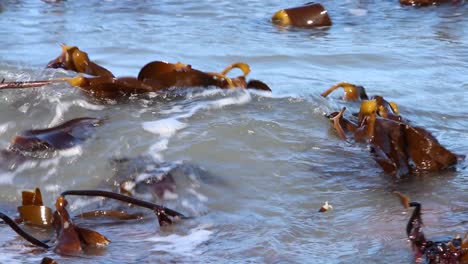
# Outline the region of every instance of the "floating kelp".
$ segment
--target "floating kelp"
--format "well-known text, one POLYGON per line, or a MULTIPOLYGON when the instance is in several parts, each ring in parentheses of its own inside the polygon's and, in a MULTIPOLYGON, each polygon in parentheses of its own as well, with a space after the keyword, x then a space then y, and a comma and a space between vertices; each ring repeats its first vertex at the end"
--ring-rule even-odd
POLYGON ((55 205, 56 211, 54 214, 54 223, 57 233, 57 243, 54 249, 56 253, 64 255, 78 255, 82 253, 82 245, 99 247, 107 245, 110 241, 104 236, 95 231, 77 227, 73 222, 66 208, 68 202, 62 194, 57 200, 55 205))
MULTIPOLYGON (((0 212, 0 218, 14 230, 18 234, 34 245, 47 249, 53 248, 54 252, 63 255, 79 255, 83 253, 83 247, 102 247, 106 245, 110 242, 105 236, 95 231, 76 226, 66 208, 68 203, 64 196, 69 195, 94 196, 104 197, 120 201, 137 206, 147 208, 153 211, 156 215, 161 226, 173 224, 176 220, 189 218, 180 213, 160 205, 127 196, 111 192, 98 190, 72 190, 63 192, 60 197, 56 200, 55 207, 56 211, 53 214, 41 215, 39 211, 32 211, 24 209, 27 213, 21 212, 24 206, 43 206, 41 192, 37 187, 34 192, 23 192, 23 206, 18 208, 24 224, 35 224, 36 221, 40 223, 42 227, 53 227, 56 232, 56 243, 53 247, 46 243, 35 238, 26 232, 13 220, 4 214, 0 212)), ((94 217, 103 216, 118 216, 120 220, 136 219, 131 215, 124 212, 117 213, 110 210, 105 213, 99 212, 95 212, 94 217)))
POLYGON ((53 151, 71 148, 83 142, 87 138, 91 136, 91 132, 93 128, 102 125, 103 120, 97 118, 83 117, 70 120, 59 125, 48 129, 29 130, 23 131, 16 136, 9 148, 10 151, 24 154, 29 153, 45 151, 53 151))
POLYGON ((333 25, 327 11, 321 4, 315 3, 308 3, 302 6, 280 10, 275 13, 272 18, 272 22, 278 25, 285 26, 293 26, 307 28, 330 26, 333 25))
POLYGON ((234 63, 226 67, 221 73, 205 72, 195 69, 190 65, 179 63, 173 64, 160 61, 154 61, 147 64, 140 70, 137 78, 133 77, 124 77, 116 78, 111 72, 91 61, 86 53, 73 46, 62 45, 62 52, 60 56, 48 63, 47 67, 52 68, 61 68, 89 75, 94 77, 79 76, 68 78, 62 78, 42 81, 14 82, 4 82, 0 83, 0 89, 14 89, 39 87, 54 83, 67 82, 72 86, 79 88, 94 98, 103 99, 111 99, 115 100, 128 98, 133 95, 154 92, 167 92, 174 89, 190 88, 195 87, 216 87, 224 89, 235 88, 241 88, 271 91, 271 89, 264 83, 258 80, 253 80, 247 81, 246 77, 250 72, 250 66, 244 63, 234 63), (243 75, 233 78, 231 78, 226 75, 233 69, 238 69, 242 71, 243 75))
POLYGON ((18 207, 18 211, 20 216, 20 218, 23 223, 35 225, 40 226, 50 226, 52 223, 52 212, 51 208, 44 206, 42 200, 42 196, 39 188, 36 188, 34 192, 28 191, 22 191, 22 206, 18 207))
POLYGON ((404 175, 413 174, 419 174, 425 172, 434 172, 442 170, 454 165, 464 157, 455 154, 445 148, 426 130, 422 128, 413 126, 399 115, 398 107, 395 103, 386 101, 382 96, 375 96, 370 99, 366 99, 364 88, 346 83, 340 83, 332 87, 321 95, 325 97, 337 88, 341 87, 345 89, 345 100, 362 100, 359 113, 352 116, 349 120, 344 117, 345 107, 339 112, 332 113, 328 116, 341 139, 346 140, 348 135, 351 135, 356 141, 369 143, 375 160, 382 168, 386 172, 399 177, 404 175))
POLYGON ((47 68, 60 68, 73 71, 80 73, 84 73, 92 76, 115 77, 110 71, 99 65, 89 60, 87 53, 80 50, 75 46, 69 46, 61 43, 62 52, 57 58, 51 61, 47 64, 47 68))
POLYGON ((404 5, 419 6, 427 6, 438 5, 446 3, 456 3, 459 1, 455 0, 400 0, 400 4, 404 5))
POLYGON ((423 232, 423 223, 421 215, 421 204, 417 202, 411 202, 409 198, 401 193, 397 193, 401 200, 405 208, 411 207, 415 208, 407 224, 406 231, 409 240, 413 251, 415 255, 416 262, 422 262, 423 258, 425 257, 427 263, 434 264, 459 264, 468 263, 468 233, 466 233, 463 239, 459 236, 456 237, 448 241, 433 241, 427 240, 423 232))

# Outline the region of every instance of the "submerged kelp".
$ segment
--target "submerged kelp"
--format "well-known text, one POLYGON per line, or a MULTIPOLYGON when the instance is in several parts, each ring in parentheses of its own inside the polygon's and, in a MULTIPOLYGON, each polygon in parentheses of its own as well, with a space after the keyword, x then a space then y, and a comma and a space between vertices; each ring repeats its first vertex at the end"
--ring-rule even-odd
POLYGON ((325 98, 333 91, 340 87, 344 89, 344 99, 347 101, 361 101, 359 113, 350 117, 352 118, 347 120, 344 116, 346 108, 344 108, 339 112, 335 112, 328 115, 340 138, 346 141, 347 135, 351 135, 357 142, 366 142, 370 144, 372 154, 375 160, 386 173, 399 177, 411 174, 420 174, 426 172, 436 172, 449 168, 457 163, 463 156, 455 154, 445 148, 438 142, 436 138, 423 128, 414 126, 400 115, 396 103, 386 101, 382 96, 375 96, 369 99, 363 87, 354 85, 347 83, 340 83, 333 86, 322 94, 325 98))
POLYGON ((21 131, 14 137, 9 147, 0 151, 0 168, 11 171, 15 169, 26 161, 49 158, 55 156, 57 152, 75 147, 81 144, 87 139, 91 137, 94 133, 95 128, 103 124, 103 120, 98 118, 84 117, 80 117, 64 122, 56 126, 44 129, 37 129, 21 131))

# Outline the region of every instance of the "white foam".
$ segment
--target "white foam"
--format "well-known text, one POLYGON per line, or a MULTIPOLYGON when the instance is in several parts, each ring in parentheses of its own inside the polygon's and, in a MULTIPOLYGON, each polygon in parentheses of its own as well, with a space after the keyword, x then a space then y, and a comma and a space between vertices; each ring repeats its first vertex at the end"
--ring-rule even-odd
POLYGON ((68 112, 71 107, 76 105, 86 109, 93 110, 102 110, 106 108, 104 106, 96 105, 92 104, 81 99, 74 100, 70 102, 63 102, 58 99, 60 98, 51 98, 48 100, 52 103, 56 103, 56 111, 55 115, 49 125, 49 127, 51 127, 59 125, 63 119, 64 115, 64 113, 68 112))
POLYGON ((152 249, 154 251, 162 251, 174 254, 184 255, 187 256, 195 254, 199 255, 204 252, 197 247, 209 240, 211 235, 214 232, 204 229, 205 227, 201 226, 190 230, 189 233, 185 236, 174 234, 168 236, 162 237, 153 237, 146 240, 157 243, 152 249))
POLYGON ((365 9, 361 9, 357 8, 358 9, 349 9, 349 12, 352 14, 356 16, 363 16, 367 14, 368 12, 369 11, 365 9))
MULTIPOLYGON (((197 112, 202 110, 217 109, 230 105, 241 105, 250 102, 252 98, 250 92, 246 90, 235 90, 233 91, 228 91, 227 93, 236 97, 232 97, 224 98, 212 101, 196 102, 185 108, 175 106, 173 111, 168 110, 164 113, 184 112, 174 117, 154 121, 144 122, 142 125, 144 130, 159 135, 161 139, 160 141, 152 145, 149 149, 149 153, 156 159, 163 160, 161 152, 167 149, 169 140, 173 136, 180 130, 185 128, 189 125, 179 120, 189 118, 196 114, 197 112), (239 94, 238 97, 234 95, 239 94)), ((191 97, 204 96, 222 93, 226 92, 219 89, 213 89, 211 90, 207 90, 196 94, 192 94, 191 97)))
POLYGON ((159 134, 160 136, 165 138, 170 137, 175 134, 178 130, 184 129, 187 125, 187 124, 181 122, 174 118, 167 118, 169 119, 164 119, 155 121, 147 122, 143 123, 143 129, 147 131, 155 134, 159 134))

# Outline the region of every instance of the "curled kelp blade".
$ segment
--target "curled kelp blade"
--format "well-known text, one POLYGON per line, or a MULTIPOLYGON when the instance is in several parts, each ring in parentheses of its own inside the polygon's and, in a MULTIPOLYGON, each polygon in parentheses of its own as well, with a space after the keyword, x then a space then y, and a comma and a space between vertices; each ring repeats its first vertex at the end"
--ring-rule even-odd
POLYGON ((343 128, 344 118, 343 116, 346 109, 344 106, 340 112, 338 112, 331 117, 330 118, 333 123, 333 125, 338 134, 338 135, 342 140, 346 140, 346 136, 345 132, 343 128))
POLYGON ((315 3, 309 3, 302 6, 291 8, 281 10, 275 13, 272 18, 272 23, 283 26, 292 26, 308 28, 328 26, 333 25, 327 11, 321 4, 315 3))
POLYGON ((144 215, 143 213, 134 213, 132 214, 124 211, 110 210, 96 210, 94 211, 84 212, 77 215, 76 217, 87 218, 93 218, 97 217, 101 218, 102 217, 120 220, 130 220, 141 219, 145 216, 144 215))
POLYGON ((54 249, 55 252, 62 255, 77 255, 81 254, 82 250, 80 238, 78 233, 75 228, 75 226, 71 219, 66 207, 68 203, 64 196, 60 196, 55 203, 56 211, 54 214, 54 224, 56 228, 57 234, 57 242, 54 249))
POLYGON ((90 137, 91 128, 93 128, 101 125, 103 121, 97 118, 84 117, 70 120, 55 127, 46 129, 28 130, 22 132, 14 138, 12 143, 9 149, 16 152, 29 152, 44 151, 48 150, 52 151, 57 150, 61 150, 73 147, 81 143, 86 138, 90 137))
POLYGON ((90 60, 87 53, 82 51, 76 46, 70 46, 63 44, 61 44, 62 52, 57 58, 51 61, 47 64, 47 68, 62 68, 62 69, 74 71, 79 73, 83 73, 94 76, 108 76, 112 77, 114 76, 110 71, 99 65, 91 61, 90 60))
POLYGON ((349 83, 345 82, 341 82, 332 86, 321 94, 321 96, 326 97, 337 89, 342 88, 344 92, 344 100, 349 101, 365 100, 369 99, 363 86, 359 86, 349 83))
POLYGON ((250 80, 247 84, 246 88, 249 89, 254 89, 258 90, 267 91, 271 92, 272 91, 270 87, 268 85, 261 81, 257 80, 250 80))
POLYGON ((128 196, 116 193, 106 191, 96 190, 70 190, 62 193, 63 196, 69 195, 92 196, 100 196, 121 201, 149 209, 155 211, 159 221, 164 224, 171 223, 175 220, 180 219, 185 219, 189 218, 178 212, 160 205, 138 199, 128 196))
POLYGON ((49 248, 50 246, 34 237, 26 232, 20 227, 18 225, 15 221, 6 215, 0 212, 0 219, 1 219, 7 224, 19 235, 32 244, 43 248, 49 248))
POLYGON ((106 237, 99 233, 95 231, 75 226, 75 230, 76 230, 82 243, 88 246, 98 247, 102 247, 105 246, 111 242, 106 237))

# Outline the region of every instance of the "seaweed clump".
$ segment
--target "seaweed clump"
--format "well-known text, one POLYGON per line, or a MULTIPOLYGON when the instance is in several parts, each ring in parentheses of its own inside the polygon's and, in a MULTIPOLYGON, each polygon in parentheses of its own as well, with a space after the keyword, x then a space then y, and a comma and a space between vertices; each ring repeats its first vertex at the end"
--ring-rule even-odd
POLYGON ((351 137, 358 142, 365 142, 369 144, 373 158, 386 173, 399 177, 413 174, 421 174, 427 172, 437 172, 452 167, 465 156, 455 154, 441 145, 435 137, 424 128, 414 126, 400 115, 397 104, 393 102, 389 102, 380 96, 367 97, 364 87, 346 83, 340 83, 333 86, 322 94, 325 98, 332 92, 339 88, 344 88, 344 100, 349 101, 360 101, 360 109, 358 113, 353 115, 348 119, 344 117, 345 107, 338 112, 333 112, 327 116, 341 139, 346 140, 351 137))

